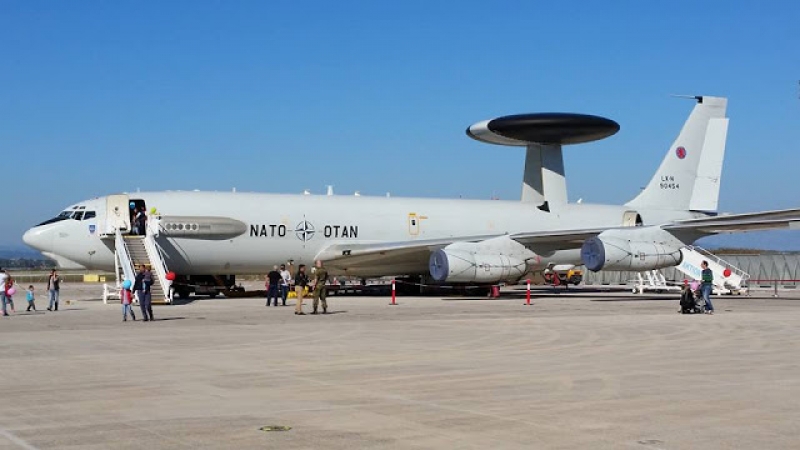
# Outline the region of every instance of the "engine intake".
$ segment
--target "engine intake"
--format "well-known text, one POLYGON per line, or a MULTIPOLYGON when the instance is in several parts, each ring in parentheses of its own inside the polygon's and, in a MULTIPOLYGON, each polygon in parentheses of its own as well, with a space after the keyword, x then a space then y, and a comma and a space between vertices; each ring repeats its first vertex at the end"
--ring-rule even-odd
POLYGON ((683 259, 680 250, 685 244, 680 241, 668 232, 656 227, 637 227, 629 229, 608 230, 585 241, 581 249, 581 257, 585 266, 590 270, 595 272, 603 270, 633 270, 637 271, 652 270, 679 265, 683 259))

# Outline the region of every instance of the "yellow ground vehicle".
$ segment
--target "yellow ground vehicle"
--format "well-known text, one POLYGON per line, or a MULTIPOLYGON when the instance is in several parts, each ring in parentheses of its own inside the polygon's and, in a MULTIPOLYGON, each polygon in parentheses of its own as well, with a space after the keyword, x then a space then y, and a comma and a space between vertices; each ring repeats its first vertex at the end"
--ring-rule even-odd
POLYGON ((543 273, 544 279, 546 283, 556 286, 562 285, 567 286, 571 284, 574 285, 578 285, 581 283, 583 278, 582 271, 571 265, 557 265, 552 267, 545 269, 543 273))

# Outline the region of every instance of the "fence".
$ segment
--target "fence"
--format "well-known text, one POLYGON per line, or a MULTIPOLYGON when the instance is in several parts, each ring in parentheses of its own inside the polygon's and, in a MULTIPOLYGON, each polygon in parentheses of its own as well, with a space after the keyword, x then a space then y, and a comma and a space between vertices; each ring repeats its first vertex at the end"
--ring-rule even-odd
MULTIPOLYGON (((757 255, 750 254, 746 255, 721 255, 724 260, 741 269, 750 275, 749 287, 756 287, 771 288, 777 286, 784 288, 800 288, 800 253, 792 253, 768 253, 757 255)), ((588 285, 611 285, 626 284, 630 281, 636 279, 636 272, 617 272, 605 271, 596 273, 584 271, 584 282, 588 285)), ((673 282, 680 282, 685 278, 684 274, 673 268, 661 270, 666 279, 673 282)))
MULTIPOLYGON (((92 283, 112 282, 116 279, 114 273, 77 271, 75 272, 58 272, 59 278, 65 282, 72 283, 92 283)), ((46 284, 50 273, 49 271, 23 271, 9 270, 8 272, 14 279, 16 283, 20 285, 25 284, 46 284)))

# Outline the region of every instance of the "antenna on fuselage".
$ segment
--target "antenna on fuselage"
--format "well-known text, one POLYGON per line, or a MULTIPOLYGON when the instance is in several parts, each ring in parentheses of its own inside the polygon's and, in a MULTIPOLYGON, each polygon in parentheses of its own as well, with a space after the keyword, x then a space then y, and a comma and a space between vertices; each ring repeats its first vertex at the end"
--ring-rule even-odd
POLYGON ((334 185, 328 185, 327 188, 327 195, 330 196, 334 195, 333 186, 334 185))

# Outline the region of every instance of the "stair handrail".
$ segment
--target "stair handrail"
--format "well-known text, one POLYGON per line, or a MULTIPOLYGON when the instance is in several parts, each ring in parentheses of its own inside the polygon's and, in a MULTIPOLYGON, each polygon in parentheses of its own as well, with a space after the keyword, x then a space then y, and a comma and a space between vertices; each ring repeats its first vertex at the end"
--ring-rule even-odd
POLYGON ((168 268, 161 248, 157 243, 155 239, 160 233, 160 223, 161 217, 154 215, 148 217, 145 236, 143 241, 145 249, 151 264, 154 269, 164 291, 165 296, 168 303, 172 303, 172 294, 171 289, 172 281, 167 278, 168 268))
POLYGON ((122 269, 123 275, 123 279, 118 284, 122 285, 122 281, 129 280, 132 284, 135 279, 135 272, 126 243, 121 230, 117 228, 115 235, 115 255, 120 268, 122 269))

